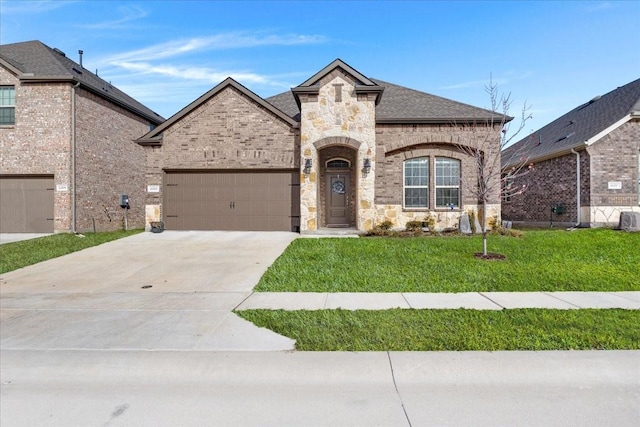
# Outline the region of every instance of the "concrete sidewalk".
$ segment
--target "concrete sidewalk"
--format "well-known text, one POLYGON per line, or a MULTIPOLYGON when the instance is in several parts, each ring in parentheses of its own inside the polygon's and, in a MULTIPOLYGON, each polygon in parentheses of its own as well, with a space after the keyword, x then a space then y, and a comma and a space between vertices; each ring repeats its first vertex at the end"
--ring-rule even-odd
POLYGON ((0 423, 3 427, 37 425, 65 426, 76 425, 195 426, 210 425, 233 426, 518 426, 637 426, 640 421, 640 351, 474 352, 288 352, 38 351, 1 350, 0 359, 2 370, 0 423))
POLYGON ((628 291, 626 292, 478 292, 456 293, 312 293, 290 292, 254 292, 235 309, 238 310, 259 309, 308 310, 333 309, 359 310, 379 310, 396 308, 409 309, 454 309, 461 308, 483 310, 495 310, 523 308, 570 309, 592 308, 601 309, 617 308, 628 309, 640 309, 640 291, 628 291))

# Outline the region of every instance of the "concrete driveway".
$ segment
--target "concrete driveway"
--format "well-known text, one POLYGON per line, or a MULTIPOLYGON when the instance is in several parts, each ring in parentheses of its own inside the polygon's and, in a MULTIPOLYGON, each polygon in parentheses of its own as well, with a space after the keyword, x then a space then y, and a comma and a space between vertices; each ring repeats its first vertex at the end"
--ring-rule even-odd
POLYGON ((223 351, 288 350, 294 348, 294 341, 263 328, 259 328, 230 312, 249 295, 263 273, 298 234, 282 232, 166 232, 160 234, 144 233, 105 244, 4 274, 0 279, 0 313, 1 317, 0 346, 3 350, 80 350, 99 349, 122 350, 206 350, 223 351))

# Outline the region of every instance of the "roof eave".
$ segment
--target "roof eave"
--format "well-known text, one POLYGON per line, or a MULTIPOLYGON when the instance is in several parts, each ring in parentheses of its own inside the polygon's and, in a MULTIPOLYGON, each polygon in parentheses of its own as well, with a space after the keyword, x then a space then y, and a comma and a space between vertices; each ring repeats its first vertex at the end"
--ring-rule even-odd
POLYGON ((152 138, 140 138, 133 141, 137 143, 142 146, 162 146, 163 142, 163 135, 161 134, 157 136, 152 138))
MULTIPOLYGON (((376 118, 376 124, 487 124, 487 125, 491 124, 491 118, 488 118, 481 120, 477 118, 376 118)), ((494 121, 494 125, 498 123, 494 121)))
POLYGON ((56 75, 48 76, 36 76, 23 74, 23 75, 18 76, 21 81, 29 83, 56 83, 60 82, 79 83, 82 88, 99 96, 106 99, 115 104, 139 116, 144 118, 157 125, 161 124, 164 120, 160 116, 154 117, 132 106, 127 104, 108 94, 82 82, 71 76, 56 75))
MULTIPOLYGON (((587 145, 587 141, 575 144, 557 151, 546 153, 542 155, 536 157, 532 157, 527 159, 527 163, 533 163, 533 164, 563 156, 570 154, 574 151, 581 151, 586 149, 587 145)), ((510 167, 516 164, 516 162, 511 162, 502 166, 502 170, 510 167)))
POLYGON ((356 94, 362 94, 375 93, 376 96, 375 101, 375 105, 378 105, 384 91, 384 87, 377 85, 373 86, 365 85, 355 85, 355 90, 356 94))

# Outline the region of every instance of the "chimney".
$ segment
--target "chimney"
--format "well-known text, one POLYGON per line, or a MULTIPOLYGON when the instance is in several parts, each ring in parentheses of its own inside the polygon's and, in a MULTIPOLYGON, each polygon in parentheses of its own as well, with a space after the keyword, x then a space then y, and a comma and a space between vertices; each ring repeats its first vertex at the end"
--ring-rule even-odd
POLYGON ((80 67, 83 67, 83 50, 78 50, 79 56, 79 63, 80 67))

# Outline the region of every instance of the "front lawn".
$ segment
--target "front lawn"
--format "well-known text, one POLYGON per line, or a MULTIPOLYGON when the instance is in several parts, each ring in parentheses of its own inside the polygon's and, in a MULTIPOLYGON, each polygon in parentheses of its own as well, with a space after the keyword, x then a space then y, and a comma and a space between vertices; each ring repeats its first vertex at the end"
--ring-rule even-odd
POLYGON ((374 237, 354 239, 334 238, 312 239, 296 239, 262 277, 255 290, 277 292, 291 291, 310 292, 420 292, 535 291, 609 291, 640 290, 640 233, 629 233, 607 229, 582 229, 573 231, 557 230, 527 230, 521 238, 489 235, 488 247, 490 252, 496 252, 506 255, 506 260, 491 261, 474 258, 474 253, 482 250, 481 236, 422 237, 410 238, 382 238, 374 237))
POLYGON ((141 228, 136 230, 107 232, 91 233, 84 235, 79 235, 64 233, 28 240, 9 243, 0 245, 0 274, 40 262, 49 259, 61 256, 110 241, 137 234, 143 231, 141 228))
POLYGON ((316 311, 249 310, 236 312, 238 315, 258 325, 294 339, 298 350, 313 351, 470 351, 537 350, 640 349, 640 310, 606 309, 555 310, 537 309, 517 309, 496 311, 463 310, 412 310, 394 309, 379 311, 320 310, 316 311))

